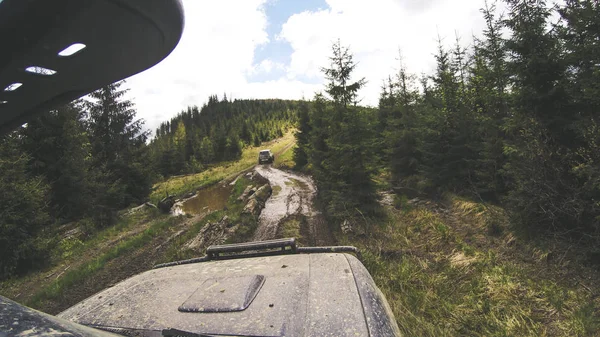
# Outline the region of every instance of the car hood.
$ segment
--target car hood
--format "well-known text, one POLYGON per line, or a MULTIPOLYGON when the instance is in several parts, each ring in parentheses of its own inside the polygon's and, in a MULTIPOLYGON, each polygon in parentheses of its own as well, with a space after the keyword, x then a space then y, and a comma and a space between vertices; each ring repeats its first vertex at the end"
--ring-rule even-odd
MULTIPOLYGON (((274 256, 215 261, 155 269, 133 277, 95 295, 61 313, 59 317, 90 326, 160 331, 171 328, 188 332, 208 334, 266 336, 336 336, 342 335, 368 336, 378 318, 372 315, 373 299, 378 291, 362 265, 355 257, 347 254, 331 253, 274 256)), ((374 304, 381 307, 377 315, 391 314, 386 302, 374 304)), ((398 330, 394 322, 389 331, 398 330)))

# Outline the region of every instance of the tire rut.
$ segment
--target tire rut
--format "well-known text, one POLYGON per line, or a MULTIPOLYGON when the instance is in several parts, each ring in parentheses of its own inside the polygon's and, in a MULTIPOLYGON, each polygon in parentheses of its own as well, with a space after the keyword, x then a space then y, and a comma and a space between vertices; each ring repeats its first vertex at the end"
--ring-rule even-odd
POLYGON ((333 234, 332 236, 322 214, 315 209, 314 200, 317 190, 313 180, 309 177, 287 171, 280 170, 267 165, 259 165, 255 167, 255 171, 269 181, 272 188, 279 187, 278 192, 273 194, 267 201, 259 217, 259 224, 252 241, 259 241, 272 239, 276 238, 280 223, 287 217, 294 215, 300 215, 306 217, 308 224, 309 235, 307 242, 312 245, 321 246, 334 244, 333 234))

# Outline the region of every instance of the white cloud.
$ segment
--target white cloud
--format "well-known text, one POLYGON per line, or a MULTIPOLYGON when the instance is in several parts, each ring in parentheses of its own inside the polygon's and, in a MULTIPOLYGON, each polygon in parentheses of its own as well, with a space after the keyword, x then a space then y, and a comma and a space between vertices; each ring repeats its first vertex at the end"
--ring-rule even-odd
POLYGON ((262 74, 267 74, 271 73, 274 69, 277 70, 285 70, 285 65, 282 63, 278 62, 274 62, 270 59, 265 59, 262 61, 257 65, 251 68, 248 72, 249 75, 254 75, 264 73, 262 74))
POLYGON ((184 4, 186 22, 183 37, 173 53, 156 66, 129 79, 127 84, 131 89, 130 95, 136 104, 139 116, 146 120, 146 126, 153 130, 161 122, 170 118, 188 105, 204 103, 209 95, 236 92, 246 84, 245 74, 252 68, 255 47, 269 41, 266 31, 267 20, 262 7, 266 0, 230 0, 208 1, 186 0, 184 4))
POLYGON ((288 75, 290 79, 306 76, 322 79, 320 67, 328 65, 328 57, 331 53, 331 45, 338 37, 344 45, 349 45, 357 63, 356 78, 366 77, 369 82, 361 93, 366 104, 376 105, 382 80, 397 69, 398 48, 402 51, 403 60, 411 72, 418 74, 422 72, 429 73, 433 70, 435 64, 433 54, 436 50, 438 32, 446 46, 452 46, 455 40, 455 33, 459 35, 464 46, 471 43, 473 34, 479 35, 485 25, 479 10, 484 4, 482 0, 466 0, 454 1, 432 0, 423 1, 411 0, 327 0, 330 9, 313 12, 305 12, 294 15, 284 24, 278 38, 288 41, 294 49, 288 75))
POLYGON ((257 47, 270 41, 266 32, 267 20, 263 7, 268 0, 228 0, 210 1, 184 0, 186 27, 180 44, 168 58, 153 68, 128 80, 128 86, 132 89, 130 95, 136 104, 139 116, 145 119, 147 128, 153 129, 189 105, 202 105, 210 94, 226 94, 235 98, 312 98, 315 91, 323 90, 323 78, 319 68, 328 66, 332 43, 339 37, 344 45, 349 45, 359 63, 356 73, 357 77, 366 77, 369 83, 361 93, 365 104, 376 105, 380 90, 381 81, 397 68, 398 47, 402 50, 404 61, 412 73, 429 72, 433 69, 437 34, 441 34, 446 45, 452 45, 456 29, 465 44, 470 43, 472 34, 479 34, 484 26, 479 10, 484 0, 369 0, 327 0, 330 9, 299 13, 291 16, 274 39, 287 41, 293 49, 289 66, 266 59, 255 65, 254 53, 257 47), (279 79, 250 84, 246 76, 271 73, 275 70, 285 70, 286 75, 279 79))

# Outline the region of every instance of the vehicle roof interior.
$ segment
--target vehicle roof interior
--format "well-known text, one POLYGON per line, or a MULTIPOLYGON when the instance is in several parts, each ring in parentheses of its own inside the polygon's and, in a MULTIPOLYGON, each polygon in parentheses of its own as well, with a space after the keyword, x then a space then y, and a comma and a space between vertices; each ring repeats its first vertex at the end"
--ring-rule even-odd
POLYGON ((170 54, 180 40, 184 25, 183 9, 180 0, 21 0, 5 0, 0 3, 0 43, 3 51, 0 55, 0 135, 26 122, 27 118, 37 113, 49 110, 87 94, 101 87, 138 73, 153 66, 170 54), (75 44, 86 46, 70 56, 65 49, 75 44))

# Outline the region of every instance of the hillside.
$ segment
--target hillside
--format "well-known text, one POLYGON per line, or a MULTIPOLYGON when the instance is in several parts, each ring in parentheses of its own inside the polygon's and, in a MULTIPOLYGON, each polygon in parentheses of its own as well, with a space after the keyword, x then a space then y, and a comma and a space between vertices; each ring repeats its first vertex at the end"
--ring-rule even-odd
MULTIPOLYGON (((155 203, 168 194, 179 194, 179 189, 152 187, 156 182, 164 182, 171 176, 198 174, 213 182, 223 178, 215 167, 222 167, 242 159, 243 164, 233 169, 241 169, 255 153, 243 152, 263 143, 284 136, 295 123, 297 102, 282 100, 220 100, 213 96, 200 108, 192 106, 161 125, 153 138, 149 141, 149 132, 144 131, 143 120, 137 119, 134 102, 123 98, 127 91, 122 89, 122 81, 93 92, 88 100, 74 102, 33 119, 19 129, 0 137, 0 188, 4 193, 0 194, 0 280, 27 274, 55 263, 52 253, 62 241, 49 234, 71 222, 86 222, 86 233, 90 235, 114 226, 119 220, 119 211, 151 200, 155 203)), ((196 187, 207 183, 202 180, 196 187)))
POLYGON ((158 127, 149 146, 150 154, 156 164, 157 173, 165 177, 199 171, 210 164, 239 158, 243 148, 250 145, 257 146, 262 142, 271 140, 282 136, 295 122, 296 117, 295 113, 299 102, 282 100, 240 100, 228 101, 225 96, 221 101, 215 96, 211 96, 206 104, 200 108, 194 106, 189 108, 158 127))
MULTIPOLYGON (((230 235, 231 242, 242 242, 250 239, 257 224, 257 218, 250 216, 240 217, 243 205, 236 200, 251 181, 244 178, 236 180, 234 185, 229 185, 236 177, 254 167, 259 149, 266 147, 271 148, 278 157, 285 158, 294 144, 294 136, 288 133, 282 138, 253 147, 245 148, 240 160, 224 163, 199 174, 175 177, 154 186, 155 191, 160 191, 168 185, 172 194, 181 195, 209 190, 215 187, 226 191, 225 199, 212 203, 206 199, 206 205, 213 205, 211 209, 206 209, 196 214, 179 215, 163 214, 155 208, 142 206, 122 210, 115 225, 98 231, 93 230, 86 221, 73 222, 59 227, 49 228, 41 235, 58 239, 58 243, 49 253, 52 258, 52 264, 46 268, 31 272, 26 276, 14 278, 0 283, 0 294, 42 311, 55 314, 99 291, 135 274, 149 269, 156 264, 186 258, 202 256, 207 246, 188 248, 188 244, 193 240, 206 224, 217 222, 227 215, 233 221, 239 221, 239 226, 230 235)), ((214 197, 213 189, 206 197, 214 197)))
MULTIPOLYGON (((391 192, 384 183, 377 188, 385 214, 367 227, 360 223, 338 224, 321 220, 315 222, 303 216, 287 217, 276 222, 276 229, 267 238, 296 236, 302 245, 321 244, 356 245, 361 252, 361 259, 389 301, 401 329, 408 335, 429 336, 452 335, 501 336, 509 335, 530 336, 592 336, 600 332, 598 317, 599 271, 573 248, 574 242, 526 237, 510 224, 505 209, 490 204, 472 201, 449 194, 437 201, 424 196, 410 198, 391 192), (319 234, 315 237, 314 231, 334 234, 319 234)), ((178 216, 160 214, 157 210, 146 207, 124 210, 117 225, 88 237, 82 237, 80 224, 71 224, 50 234, 63 237, 61 247, 53 254, 61 257, 54 267, 0 284, 0 293, 21 302, 50 313, 56 313, 96 292, 159 263, 199 256, 206 245, 187 249, 197 239, 236 242, 251 240, 261 220, 240 214, 243 205, 236 201, 246 187, 264 182, 252 182, 244 172, 255 165, 256 147, 244 151, 241 160, 212 168, 210 172, 172 178, 155 186, 158 191, 168 186, 182 195, 195 190, 200 198, 214 197, 222 190, 227 191, 224 199, 198 214, 178 216), (226 214, 232 223, 241 223, 229 234, 213 230, 226 214)), ((273 149, 278 159, 274 167, 295 166, 288 158, 293 152, 293 137, 288 133, 283 139, 261 145, 273 149)), ((281 188, 273 187, 273 199, 282 194, 281 188)), ((256 169, 267 177, 269 173, 256 169)))

